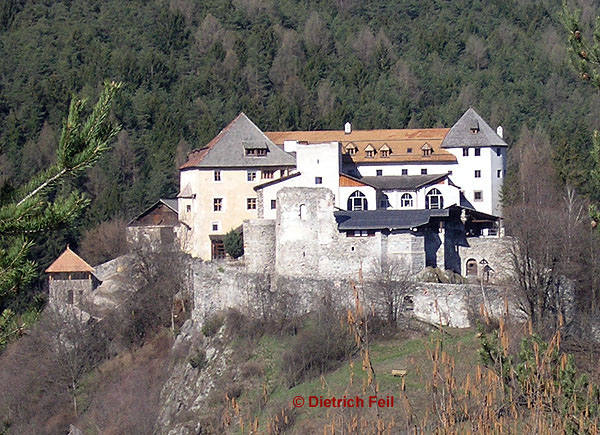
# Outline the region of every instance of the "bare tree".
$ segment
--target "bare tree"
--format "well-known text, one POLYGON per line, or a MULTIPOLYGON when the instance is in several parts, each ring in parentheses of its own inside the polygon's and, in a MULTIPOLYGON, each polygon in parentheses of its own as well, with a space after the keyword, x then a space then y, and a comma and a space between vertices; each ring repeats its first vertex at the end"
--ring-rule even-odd
POLYGON ((81 243, 81 253, 91 264, 96 265, 117 257, 126 253, 128 249, 126 241, 126 221, 117 218, 107 222, 104 222, 86 232, 81 243))
POLYGON ((368 27, 363 27, 356 37, 356 38, 352 45, 357 55, 362 62, 367 63, 372 59, 376 46, 377 42, 375 37, 371 31, 368 27))
POLYGON ((569 285, 569 279, 578 279, 587 259, 584 253, 587 232, 582 205, 572 190, 568 188, 563 192, 554 174, 551 157, 551 150, 541 130, 531 133, 527 129, 513 151, 518 157, 512 168, 513 176, 511 187, 505 190, 505 219, 507 230, 514 238, 510 253, 513 285, 521 306, 537 328, 541 329, 547 326, 555 326, 558 313, 565 310, 565 300, 576 296, 562 294, 569 285))
POLYGON ((466 43, 465 50, 466 54, 470 57, 475 64, 477 70, 487 67, 489 62, 487 49, 485 43, 483 39, 475 35, 470 35, 466 43))
POLYGON ((410 273, 404 264, 397 260, 391 260, 375 260, 372 265, 372 268, 375 272, 374 281, 370 284, 371 288, 368 292, 368 298, 377 308, 385 313, 385 317, 389 325, 396 325, 400 312, 403 307, 406 297, 410 292, 413 287, 413 283, 410 279, 410 273))
POLYGON ((304 42, 308 50, 318 50, 326 47, 331 44, 331 34, 325 23, 316 11, 312 11, 306 23, 303 35, 304 42))

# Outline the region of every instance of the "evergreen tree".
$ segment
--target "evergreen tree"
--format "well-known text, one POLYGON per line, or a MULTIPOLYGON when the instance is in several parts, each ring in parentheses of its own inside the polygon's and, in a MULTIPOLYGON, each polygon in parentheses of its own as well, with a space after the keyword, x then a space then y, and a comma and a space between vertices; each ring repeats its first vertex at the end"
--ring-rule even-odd
MULTIPOLYGON (((592 35, 592 42, 583 36, 582 29, 578 10, 573 12, 568 9, 565 1, 562 16, 564 26, 569 33, 568 40, 569 45, 568 52, 571 63, 575 70, 583 81, 587 81, 600 90, 600 16, 597 20, 595 28, 592 35)), ((590 151, 591 160, 593 167, 590 173, 590 182, 592 186, 592 191, 600 192, 600 133, 597 129, 592 136, 592 147, 590 151)), ((600 220, 600 211, 597 205, 592 204, 590 207, 590 213, 595 226, 600 220)))
POLYGON ((243 241, 241 235, 236 231, 232 229, 225 236, 223 241, 224 243, 225 252, 233 258, 237 258, 244 254, 243 247, 243 241))
POLYGON ((82 115, 86 103, 85 99, 72 99, 67 119, 64 122, 58 145, 56 163, 40 173, 21 187, 4 194, 0 199, 0 308, 4 305, 5 299, 14 294, 35 276, 36 264, 27 257, 32 245, 31 238, 72 224, 89 203, 89 199, 76 190, 71 191, 65 182, 79 175, 86 169, 92 166, 109 147, 110 142, 120 129, 108 118, 115 95, 122 84, 107 81, 97 103, 87 119, 83 120, 82 115))

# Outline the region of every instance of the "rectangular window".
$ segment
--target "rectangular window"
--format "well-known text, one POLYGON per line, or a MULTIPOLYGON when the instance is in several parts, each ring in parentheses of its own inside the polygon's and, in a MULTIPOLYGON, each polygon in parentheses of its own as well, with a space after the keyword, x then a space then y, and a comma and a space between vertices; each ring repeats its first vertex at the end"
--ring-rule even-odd
POLYGON ((474 201, 483 201, 483 192, 481 191, 474 191, 474 201))
POLYGON ((249 171, 251 170, 247 171, 247 180, 248 182, 252 182, 256 180, 257 174, 257 172, 255 171, 249 171))
POLYGON ((481 171, 479 170, 475 170, 474 173, 474 177, 477 178, 481 178, 481 171))
POLYGON ((270 205, 271 205, 271 209, 276 209, 277 203, 277 201, 275 200, 271 200, 270 205))
POLYGON ((257 199, 255 198, 247 198, 247 209, 250 210, 255 210, 257 207, 257 199))
POLYGON ((381 150, 380 153, 380 157, 384 158, 388 158, 390 154, 390 151, 388 150, 381 150))
POLYGON ((261 178, 264 179, 273 179, 274 177, 274 171, 272 170, 263 170, 261 173, 261 178))
POLYGON ((376 235, 374 231, 360 230, 356 230, 352 232, 352 231, 347 232, 347 236, 350 237, 368 237, 376 235))
POLYGON ((221 181, 221 171, 219 170, 215 170, 214 173, 214 181, 218 182, 221 181))
POLYGON ((383 174, 382 175, 382 171, 383 170, 379 169, 377 170, 376 171, 376 175, 378 176, 382 176, 383 174))
POLYGON ((220 222, 218 221, 215 221, 211 222, 211 228, 212 232, 219 232, 220 230, 220 222))
POLYGON ((500 157, 502 152, 501 153, 501 148, 499 147, 496 148, 496 153, 498 157, 500 157))
POLYGON ((421 175, 427 175, 427 169, 421 169, 421 175))
POLYGON ((408 170, 406 169, 402 169, 401 172, 402 175, 408 175, 408 170))
POLYGON ((469 156, 469 148, 463 148, 463 156, 469 156))
POLYGON ((410 147, 407 148, 407 153, 412 153, 413 151, 414 150, 410 147))
POLYGON ((318 185, 322 184, 323 182, 323 181, 322 177, 315 177, 315 184, 318 185))
POLYGON ((474 153, 475 156, 480 156, 481 154, 481 149, 479 148, 475 148, 474 153))
POLYGON ((223 199, 221 198, 214 198, 213 201, 213 211, 217 212, 222 211, 223 207, 223 199))
POLYGON ((254 157, 257 156, 266 156, 267 152, 267 150, 265 149, 246 149, 246 156, 254 157))
POLYGON ((187 204, 189 205, 186 205, 186 212, 190 213, 191 211, 191 205, 187 204))
POLYGON ((499 169, 497 171, 497 178, 502 178, 502 171, 503 170, 499 169))

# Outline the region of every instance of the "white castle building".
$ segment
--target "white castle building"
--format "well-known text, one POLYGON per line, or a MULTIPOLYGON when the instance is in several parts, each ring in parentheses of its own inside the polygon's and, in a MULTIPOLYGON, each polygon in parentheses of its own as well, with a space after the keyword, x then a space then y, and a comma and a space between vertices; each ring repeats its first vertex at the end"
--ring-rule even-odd
MULTIPOLYGON (((223 238, 232 229, 242 231, 243 222, 255 219, 277 220, 279 211, 278 194, 284 188, 325 188, 332 192, 332 207, 340 233, 355 236, 368 236, 377 231, 381 232, 428 229, 422 233, 443 233, 445 226, 455 228, 462 225, 462 232, 466 237, 501 236, 500 219, 502 214, 500 194, 505 173, 507 144, 502 138, 501 126, 495 131, 471 108, 450 128, 366 130, 354 130, 348 122, 344 130, 312 131, 262 132, 243 112, 203 148, 193 151, 180 169, 180 190, 176 207, 170 207, 177 215, 178 224, 174 227, 181 249, 194 257, 210 260, 225 258, 223 238)), ((162 225, 164 217, 157 206, 146 211, 142 218, 131 222, 151 221, 162 225)), ((310 214, 300 200, 297 212, 301 216, 310 214)), ((435 254, 432 250, 425 265, 436 265, 435 254)), ((459 271, 458 259, 453 259, 451 269, 459 271)), ((459 268, 464 272, 464 263, 459 268)))

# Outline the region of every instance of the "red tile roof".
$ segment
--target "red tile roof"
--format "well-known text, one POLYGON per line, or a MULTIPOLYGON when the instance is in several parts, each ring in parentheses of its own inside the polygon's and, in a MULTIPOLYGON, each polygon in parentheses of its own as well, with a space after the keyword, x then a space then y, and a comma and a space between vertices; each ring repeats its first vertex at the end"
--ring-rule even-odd
POLYGON ((94 273, 94 268, 91 266, 75 253, 67 246, 65 250, 45 271, 47 273, 74 272, 87 272, 94 273))
POLYGON ((288 140, 304 141, 308 143, 341 142, 345 160, 349 159, 354 162, 434 162, 456 162, 456 157, 441 147, 441 143, 451 129, 445 128, 433 128, 431 129, 388 129, 366 130, 355 130, 348 134, 341 130, 307 131, 265 132, 266 136, 274 143, 281 146, 288 140), (366 157, 365 150, 369 144, 376 150, 374 157, 366 157), (428 156, 424 156, 421 149, 426 143, 432 148, 433 152, 428 156), (357 149, 356 154, 351 155, 346 152, 346 147, 353 143, 357 149), (381 157, 380 148, 385 146, 389 147, 390 152, 388 157, 381 157), (413 152, 407 152, 410 147, 413 152))

